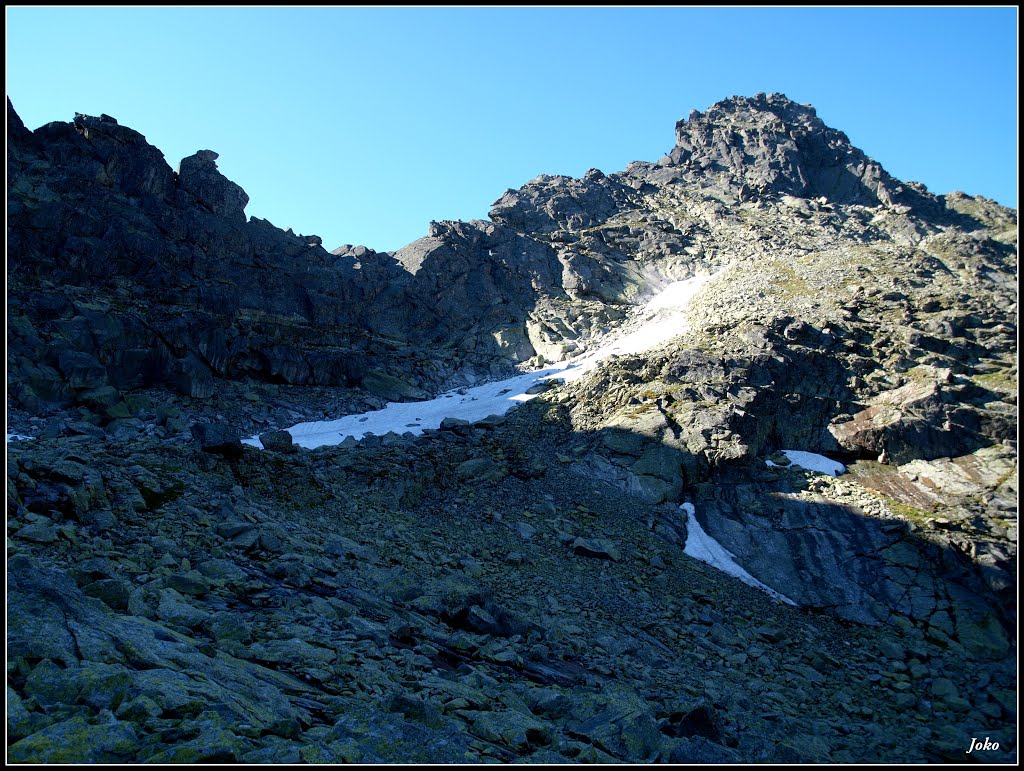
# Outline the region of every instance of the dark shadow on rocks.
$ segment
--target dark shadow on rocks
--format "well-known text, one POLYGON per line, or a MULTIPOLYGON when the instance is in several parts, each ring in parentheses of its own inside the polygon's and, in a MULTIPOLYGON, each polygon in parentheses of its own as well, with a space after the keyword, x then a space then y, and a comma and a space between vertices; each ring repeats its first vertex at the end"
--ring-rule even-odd
MULTIPOLYGON (((873 503, 869 493, 840 502, 827 497, 813 474, 766 468, 763 458, 714 464, 632 433, 605 429, 593 435, 573 436, 573 442, 595 448, 572 466, 582 475, 612 484, 650 504, 677 504, 684 499, 694 502, 701 527, 736 557, 736 561, 756 578, 806 608, 826 612, 842 619, 869 624, 911 623, 939 643, 959 642, 975 655, 998 657, 1004 655, 1015 638, 1013 602, 1008 602, 1007 588, 995 594, 982 578, 983 567, 949 542, 902 519, 871 516, 864 509, 873 503), (632 455, 611 452, 608 447, 636 447, 632 455), (657 466, 645 461, 657 456, 657 466)), ((684 515, 677 512, 680 522, 672 522, 671 514, 656 519, 655 530, 679 545, 684 515)))
MULTIPOLYGON (((811 474, 768 468, 760 458, 718 461, 664 444, 658 437, 611 427, 594 432, 572 432, 559 408, 538 404, 499 422, 492 421, 366 447, 324 448, 313 452, 344 472, 347 487, 371 492, 385 505, 414 509, 439 496, 458 496, 468 489, 484 501, 510 486, 566 486, 566 479, 595 490, 606 484, 637 500, 637 515, 661 538, 682 550, 687 539, 685 515, 677 509, 682 500, 693 501, 701 528, 725 547, 750 574, 806 609, 864 624, 913 625, 939 644, 963 644, 973 655, 1001 657, 1013 640, 1013 610, 981 580, 978 564, 947 541, 930 537, 906 520, 869 515, 873 499, 836 493, 811 474), (458 470, 470 463, 486 464, 487 473, 467 482, 458 470), (540 422, 519 419, 529 411, 544 414, 540 422)), ((442 612, 455 627, 506 635, 516 630, 502 620, 501 611, 478 598, 442 612)), ((288 463, 246 448, 246 463, 288 463)), ((581 533, 564 536, 568 550, 586 538, 597 534, 581 533)), ((536 528, 516 525, 527 542, 536 528)), ((265 491, 267 495, 290 496, 292 488, 265 491)), ((614 544, 608 541, 607 553, 618 556, 614 544)), ((318 485, 310 479, 311 494, 318 485)))

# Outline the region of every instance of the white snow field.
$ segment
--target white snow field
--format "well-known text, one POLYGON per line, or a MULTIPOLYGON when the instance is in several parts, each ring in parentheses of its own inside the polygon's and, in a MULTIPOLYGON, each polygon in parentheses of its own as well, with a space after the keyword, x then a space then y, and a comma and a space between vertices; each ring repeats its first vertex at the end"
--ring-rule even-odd
MULTIPOLYGON (((475 387, 450 391, 428 401, 390 403, 383 409, 343 417, 335 420, 300 423, 287 429, 296 444, 308 448, 339 444, 349 437, 360 439, 369 433, 380 436, 389 432, 421 434, 425 429, 437 429, 445 418, 456 418, 474 422, 493 415, 503 415, 513 407, 531 399, 537 394, 526 393, 531 387, 556 378, 565 381, 575 380, 596 367, 611 356, 638 353, 655 347, 686 331, 686 312, 691 299, 716 273, 670 283, 643 306, 615 333, 599 347, 574 358, 552 364, 543 369, 475 387)), ((258 435, 242 440, 246 444, 262 449, 258 435)))
MULTIPOLYGON (((826 474, 835 477, 846 472, 845 465, 821 455, 804 451, 792 450, 782 450, 783 454, 789 459, 791 464, 815 472, 826 474)), ((774 468, 780 466, 767 459, 765 464, 774 468)))
POLYGON ((8 433, 6 436, 6 442, 19 441, 28 441, 33 439, 34 437, 19 434, 15 433, 14 434, 8 433))
POLYGON ((750 586, 760 589, 774 598, 791 605, 796 605, 797 603, 753 577, 735 561, 735 556, 704 531, 696 518, 694 504, 685 501, 679 508, 686 513, 687 539, 684 548, 684 553, 739 579, 750 586))

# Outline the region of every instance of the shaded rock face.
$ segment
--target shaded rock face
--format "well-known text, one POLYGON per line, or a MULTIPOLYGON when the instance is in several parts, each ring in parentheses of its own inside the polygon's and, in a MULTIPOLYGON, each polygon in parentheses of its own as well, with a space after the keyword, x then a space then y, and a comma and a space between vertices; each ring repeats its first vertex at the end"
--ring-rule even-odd
MULTIPOLYGON (((912 534, 913 526, 898 520, 881 520, 867 515, 853 496, 842 502, 822 496, 806 495, 739 487, 726 490, 704 485, 698 499, 708 532, 740 559, 755 576, 805 607, 823 610, 853 621, 872 624, 888 623, 897 615, 914 621, 931 634, 960 635, 967 645, 978 646, 978 653, 1005 652, 1010 644, 999 622, 1004 612, 984 596, 989 595, 978 575, 972 575, 969 563, 944 559, 938 546, 929 547, 912 534), (959 592, 947 593, 950 583, 961 587, 959 592)), ((812 483, 812 490, 825 482, 812 483)))
POLYGON ((177 175, 141 135, 107 118, 80 116, 72 123, 51 123, 30 134, 17 132, 9 155, 12 208, 8 233, 11 302, 25 335, 25 345, 16 346, 10 363, 15 369, 55 365, 64 353, 92 356, 107 372, 108 381, 120 387, 177 383, 185 394, 209 397, 215 377, 253 376, 276 381, 345 384, 358 374, 349 327, 355 316, 349 305, 361 295, 343 276, 353 273, 352 261, 331 256, 305 238, 279 230, 260 220, 244 221, 245 192, 217 172, 212 151, 202 151, 184 160, 177 175), (325 336, 315 325, 327 322, 344 331, 325 336))
POLYGON ((195 196, 198 201, 214 213, 229 221, 245 222, 244 210, 249 198, 241 187, 227 179, 217 170, 216 161, 218 154, 209 150, 200 150, 195 154, 182 160, 179 168, 178 179, 182 188, 195 196))
POLYGON ((535 354, 524 333, 526 321, 537 302, 538 289, 558 292, 561 268, 552 249, 545 244, 519 234, 499 224, 476 221, 468 223, 449 222, 432 224, 432 234, 399 250, 394 257, 414 275, 410 290, 406 335, 426 345, 450 346, 456 343, 452 335, 460 336, 459 344, 467 348, 491 351, 509 361, 522 361, 535 354))
POLYGON ((962 760, 966 747, 942 736, 998 736, 1008 761, 1016 758, 1016 212, 962 193, 939 196, 893 178, 806 107, 775 94, 725 100, 677 125, 677 144, 663 160, 576 179, 543 175, 495 202, 490 221, 432 223, 428 235, 391 255, 348 244, 328 253, 321 242, 245 216, 246 193, 216 170, 216 152, 201 149, 174 172, 140 134, 103 115, 27 130, 8 102, 9 432, 31 437, 8 443, 9 757, 20 762, 830 762, 962 760), (712 273, 668 342, 648 351, 613 357, 581 379, 547 384, 517 411, 473 423, 452 416, 421 436, 393 432, 307 452, 285 431, 295 423, 363 412, 508 374, 513 365, 581 355, 645 319, 643 304, 670 283, 712 273), (751 576, 799 603, 791 607, 689 556, 683 502, 694 503, 696 520, 751 576), (839 479, 764 463, 784 448, 829 454, 849 467, 839 479))

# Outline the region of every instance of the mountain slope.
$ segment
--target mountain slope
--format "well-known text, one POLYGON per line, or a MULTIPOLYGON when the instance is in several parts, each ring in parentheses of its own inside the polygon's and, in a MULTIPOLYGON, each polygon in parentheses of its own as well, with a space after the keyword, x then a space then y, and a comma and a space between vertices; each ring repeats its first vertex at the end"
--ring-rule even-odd
POLYGON ((576 179, 544 175, 498 198, 487 221, 433 223, 427 236, 390 255, 354 245, 336 249, 244 216, 246 193, 216 171, 216 153, 202 149, 173 171, 140 134, 103 115, 26 130, 8 102, 8 430, 31 438, 8 443, 9 759, 16 761, 448 762, 523 759, 535 762, 913 762, 962 759, 973 737, 990 736, 1002 747, 985 760, 1016 759, 1016 212, 979 197, 936 194, 895 179, 812 111, 778 94, 730 98, 677 124, 677 144, 662 160, 576 179), (661 318, 679 327, 547 389, 508 415, 441 422, 437 430, 364 436, 308 451, 280 429, 350 415, 357 424, 388 403, 471 399, 480 383, 597 351, 661 318), (669 316, 651 315, 649 301, 677 282, 715 274, 669 316), (755 587, 694 557, 698 534, 722 546, 755 587), (781 450, 827 453, 848 467, 838 478, 795 467, 781 450), (237 441, 258 433, 263 450, 237 441), (758 583, 796 603, 777 603, 758 583))

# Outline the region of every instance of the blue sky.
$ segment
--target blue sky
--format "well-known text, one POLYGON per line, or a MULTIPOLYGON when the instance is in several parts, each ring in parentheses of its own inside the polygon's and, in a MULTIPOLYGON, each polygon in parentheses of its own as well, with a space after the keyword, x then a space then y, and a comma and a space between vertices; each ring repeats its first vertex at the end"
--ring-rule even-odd
POLYGON ((68 8, 7 6, 7 94, 29 129, 81 113, 110 115, 144 134, 176 169, 181 158, 203 148, 218 151, 220 169, 251 196, 246 212, 300 233, 321 235, 327 248, 350 242, 390 251, 426 234, 429 220, 485 218, 493 200, 543 172, 580 176, 590 167, 617 172, 632 160, 656 160, 673 146, 675 121, 728 96, 775 91, 816 107, 819 116, 901 179, 922 181, 936 194, 958 189, 1017 206, 1017 8, 738 8, 68 8))

